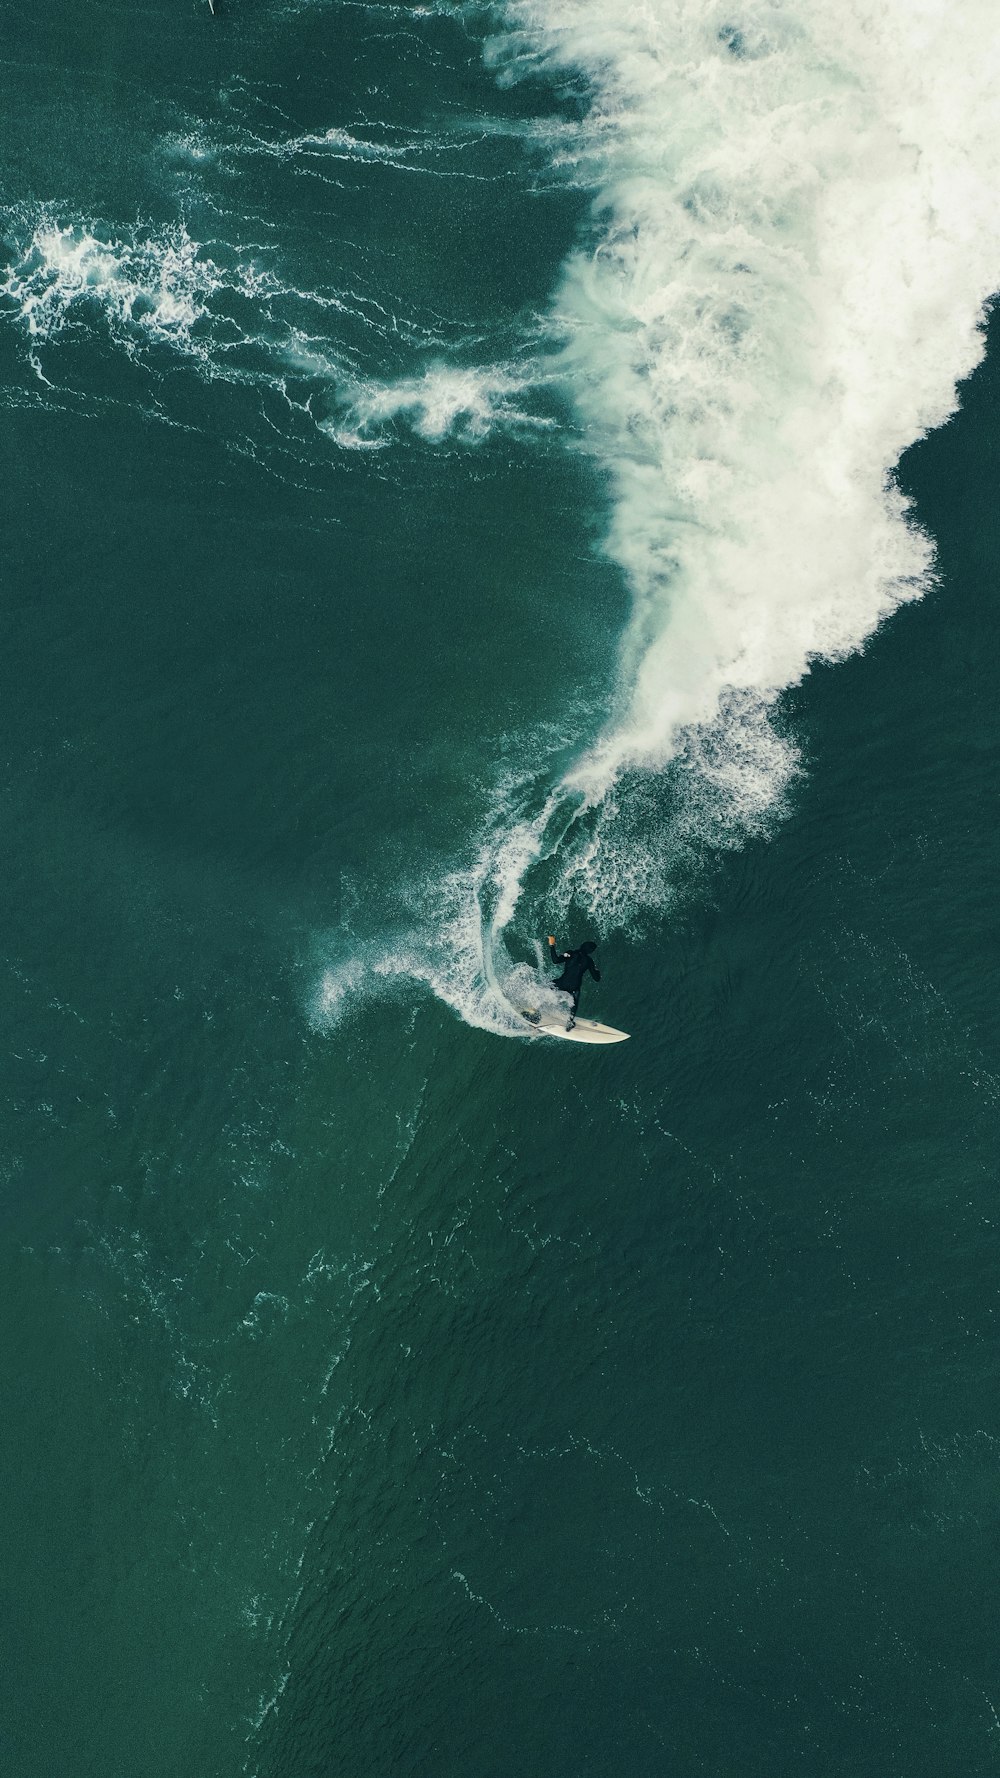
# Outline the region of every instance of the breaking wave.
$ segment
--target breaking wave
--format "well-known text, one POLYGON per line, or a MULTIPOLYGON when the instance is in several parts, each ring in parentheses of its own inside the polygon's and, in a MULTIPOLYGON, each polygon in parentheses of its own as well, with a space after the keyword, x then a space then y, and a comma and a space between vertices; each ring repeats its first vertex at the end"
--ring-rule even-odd
MULTIPOLYGON (((553 303, 554 369, 573 399, 583 447, 599 459, 612 490, 606 549, 627 577, 633 603, 607 723, 535 814, 498 822, 463 885, 480 915, 478 985, 459 1005, 473 1023, 494 1023, 483 994, 508 968, 502 935, 526 906, 578 907, 607 928, 669 904, 685 859, 702 847, 736 844, 780 817, 800 758, 780 719, 781 698, 818 660, 836 661, 859 649, 893 611, 933 583, 933 551, 893 477, 901 452, 956 409, 958 386, 982 357, 984 307, 1000 285, 996 39, 988 6, 976 0, 959 15, 939 1, 851 0, 820 10, 765 0, 735 9, 724 0, 649 0, 608 8, 602 0, 509 0, 487 58, 501 82, 543 78, 576 92, 583 114, 571 137, 559 129, 555 159, 594 192, 589 231, 567 262, 553 303)), ((446 985, 477 963, 467 930, 458 970, 440 966, 446 985)))
MULTIPOLYGON (((590 795, 602 794, 622 766, 663 764, 691 728, 716 722, 735 692, 743 721, 748 699, 768 705, 817 659, 838 659, 858 648, 895 606, 927 589, 933 554, 891 476, 903 449, 954 411, 957 386, 983 354, 982 308, 1000 282, 1000 244, 995 227, 997 156, 987 10, 971 6, 959 29, 947 7, 859 4, 819 11, 757 4, 747 18, 724 5, 627 5, 611 14, 595 0, 539 5, 508 6, 511 32, 490 47, 498 72, 512 79, 539 68, 586 74, 592 97, 578 149, 596 188, 593 235, 568 262, 554 308, 567 340, 561 357, 588 440, 613 475, 614 507, 607 547, 629 577, 635 612, 623 653, 620 707, 609 730, 572 776, 590 795)), ((787 776, 787 749, 772 748, 772 769, 778 786, 787 776)))

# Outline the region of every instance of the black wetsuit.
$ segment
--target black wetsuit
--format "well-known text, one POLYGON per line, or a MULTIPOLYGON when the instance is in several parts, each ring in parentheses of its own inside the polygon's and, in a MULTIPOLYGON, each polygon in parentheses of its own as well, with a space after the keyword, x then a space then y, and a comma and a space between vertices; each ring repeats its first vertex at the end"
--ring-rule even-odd
POLYGON ((600 981, 600 973, 594 963, 591 954, 595 945, 589 944, 568 952, 560 952, 553 946, 549 946, 553 962, 564 964, 562 973, 553 984, 555 988, 569 994, 572 1000, 571 1016, 575 1018, 579 1002, 580 992, 585 974, 589 972, 596 981, 600 981))

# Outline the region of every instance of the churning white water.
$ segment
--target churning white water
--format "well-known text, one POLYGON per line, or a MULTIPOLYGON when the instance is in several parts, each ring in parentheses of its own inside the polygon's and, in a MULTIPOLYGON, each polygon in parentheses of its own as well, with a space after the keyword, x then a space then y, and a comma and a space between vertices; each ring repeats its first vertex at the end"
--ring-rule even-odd
POLYGON ((662 890, 662 853, 637 857, 635 822, 621 844, 622 774, 659 769, 680 755, 690 769, 691 802, 731 837, 779 805, 797 756, 769 719, 776 699, 816 661, 854 652, 895 607, 928 587, 933 547, 910 519, 892 472, 905 447, 954 411, 957 385, 981 358, 983 305, 1000 285, 1000 137, 996 109, 1000 46, 992 8, 978 0, 958 11, 936 0, 845 0, 823 8, 770 1, 736 8, 721 0, 511 0, 488 54, 501 80, 560 76, 585 84, 586 107, 573 148, 559 132, 559 154, 595 192, 589 233, 567 262, 552 309, 564 342, 560 361, 590 448, 606 465, 614 496, 606 547, 625 573, 634 600, 610 722, 563 784, 588 805, 614 805, 567 854, 563 889, 613 919, 662 890))
POLYGON ((442 937, 424 978, 470 1022, 495 1024, 505 1016, 496 989, 513 980, 502 941, 541 859, 547 909, 577 905, 606 929, 672 897, 672 863, 692 838, 731 844, 776 816, 799 761, 793 741, 774 724, 778 698, 817 662, 855 652, 901 602, 921 596, 933 577, 933 544, 915 525, 892 475, 903 449, 954 411, 958 385, 982 357, 984 305, 1000 286, 1000 43, 991 6, 974 0, 957 12, 940 0, 837 0, 823 8, 770 0, 739 7, 717 0, 509 0, 486 54, 499 80, 564 80, 582 99, 579 125, 552 129, 553 159, 594 192, 589 228, 565 266, 551 306, 560 375, 576 407, 584 447, 600 459, 613 495, 605 547, 625 574, 633 601, 605 726, 537 813, 496 820, 473 867, 438 886, 428 912, 442 937), (665 776, 681 785, 657 800, 665 776))

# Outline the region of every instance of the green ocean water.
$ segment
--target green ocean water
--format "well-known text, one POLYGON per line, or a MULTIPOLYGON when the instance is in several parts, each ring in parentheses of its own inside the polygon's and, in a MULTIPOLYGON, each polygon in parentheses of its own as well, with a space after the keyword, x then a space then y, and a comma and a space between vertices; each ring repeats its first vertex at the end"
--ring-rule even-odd
POLYGON ((591 197, 538 149, 539 119, 572 136, 585 101, 572 81, 498 85, 483 57, 480 14, 233 2, 227 7, 2 9, 3 289, 0 300, 4 1032, 1 1056, 2 1768, 17 1778, 368 1775, 978 1778, 996 1770, 1000 1722, 993 1564, 998 1527, 996 832, 997 341, 948 422, 904 455, 898 475, 937 551, 937 583, 860 649, 784 693, 777 722, 802 753, 782 810, 729 846, 683 854, 675 901, 604 925, 592 1011, 634 1034, 607 1053, 510 1040, 465 1019, 402 961, 329 1018, 322 983, 439 916, 433 886, 464 869, 505 786, 550 783, 605 723, 630 592, 602 545, 614 492, 560 389, 544 385, 509 422, 410 423, 371 394, 434 364, 525 363, 591 197))

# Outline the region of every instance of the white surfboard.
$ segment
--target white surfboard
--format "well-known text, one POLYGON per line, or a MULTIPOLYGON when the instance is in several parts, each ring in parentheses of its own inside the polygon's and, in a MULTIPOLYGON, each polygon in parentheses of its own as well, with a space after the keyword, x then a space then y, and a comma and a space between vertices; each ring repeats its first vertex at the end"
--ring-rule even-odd
POLYGON ((594 1020, 578 1017, 572 1029, 566 1029, 566 1015, 543 1009, 522 1010, 528 1032, 533 1035, 557 1038, 574 1042, 592 1044, 609 1044, 629 1040, 629 1034, 594 1020))

